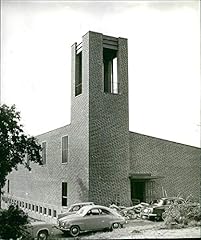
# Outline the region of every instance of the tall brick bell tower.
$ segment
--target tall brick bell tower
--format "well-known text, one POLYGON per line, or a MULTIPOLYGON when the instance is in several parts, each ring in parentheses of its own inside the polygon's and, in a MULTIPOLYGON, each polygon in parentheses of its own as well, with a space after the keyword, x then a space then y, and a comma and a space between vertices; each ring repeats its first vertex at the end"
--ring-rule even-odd
POLYGON ((83 171, 79 170, 82 188, 82 192, 83 200, 93 201, 98 204, 109 205, 112 201, 119 204, 128 205, 130 201, 129 160, 129 127, 128 104, 128 66, 127 39, 121 38, 117 38, 90 31, 84 35, 80 44, 75 43, 72 47, 72 118, 71 125, 73 130, 72 135, 73 141, 80 146, 74 148, 71 153, 76 162, 77 168, 81 167, 83 171))

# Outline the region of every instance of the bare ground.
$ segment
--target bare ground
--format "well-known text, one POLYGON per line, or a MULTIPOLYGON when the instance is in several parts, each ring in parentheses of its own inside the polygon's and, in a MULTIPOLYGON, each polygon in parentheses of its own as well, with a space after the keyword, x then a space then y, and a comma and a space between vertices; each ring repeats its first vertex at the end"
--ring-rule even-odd
MULTIPOLYGON (((200 227, 191 227, 179 229, 165 229, 164 227, 164 223, 162 222, 153 222, 146 220, 133 220, 135 221, 130 221, 123 229, 119 229, 115 230, 112 232, 101 232, 95 233, 91 235, 86 236, 87 239, 142 239, 173 238, 171 239, 180 238, 200 238, 201 236, 201 231, 200 227)), ((85 239, 84 235, 82 239, 85 239)))

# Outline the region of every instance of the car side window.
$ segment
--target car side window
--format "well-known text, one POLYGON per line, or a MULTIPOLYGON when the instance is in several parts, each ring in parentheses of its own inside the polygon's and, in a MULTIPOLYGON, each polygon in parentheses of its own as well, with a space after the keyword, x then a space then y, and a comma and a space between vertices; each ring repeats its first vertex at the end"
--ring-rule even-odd
POLYGON ((91 215, 99 215, 99 210, 97 209, 92 209, 88 211, 86 215, 88 216, 91 215))
POLYGON ((78 206, 74 206, 71 211, 74 211, 72 212, 77 211, 80 209, 80 206, 76 205, 78 206))
POLYGON ((101 215, 109 215, 110 213, 110 212, 104 209, 99 209, 101 215))

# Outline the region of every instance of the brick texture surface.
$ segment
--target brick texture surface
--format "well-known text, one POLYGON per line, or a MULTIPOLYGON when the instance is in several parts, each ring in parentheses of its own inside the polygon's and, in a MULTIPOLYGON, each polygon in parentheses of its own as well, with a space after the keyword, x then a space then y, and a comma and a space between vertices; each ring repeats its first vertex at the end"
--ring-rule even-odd
POLYGON ((113 201, 120 199, 122 204, 128 204, 130 201, 130 193, 128 174, 129 176, 129 159, 128 124, 128 102, 127 53, 127 39, 118 39, 118 78, 120 86, 120 94, 112 94, 104 92, 104 80, 102 64, 103 62, 103 38, 102 34, 94 33, 89 33, 89 64, 89 89, 90 87, 89 96, 89 147, 90 151, 89 164, 89 177, 90 199, 97 203, 108 205, 113 201))
POLYGON ((180 195, 184 197, 188 197, 191 194, 195 199, 199 200, 200 194, 200 163, 201 152, 200 148, 198 148, 181 144, 152 137, 131 132, 129 133, 130 143, 130 173, 150 173, 154 176, 161 176, 165 177, 154 181, 156 182, 155 196, 162 197, 162 189, 166 190, 168 196, 175 196, 180 195))

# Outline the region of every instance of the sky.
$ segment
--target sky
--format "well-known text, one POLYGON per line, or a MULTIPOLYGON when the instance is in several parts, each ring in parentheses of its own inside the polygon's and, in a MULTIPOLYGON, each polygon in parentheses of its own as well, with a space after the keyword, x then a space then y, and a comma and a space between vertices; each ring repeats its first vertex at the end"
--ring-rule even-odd
POLYGON ((71 1, 36 1, 1 0, 1 102, 10 105, 14 104, 20 112, 25 131, 31 135, 37 135, 60 127, 70 123, 71 88, 71 45, 75 42, 81 42, 83 35, 90 30, 116 37, 123 37, 128 39, 129 101, 129 130, 134 132, 185 144, 200 147, 200 21, 200 5, 199 0, 179 1, 71 1))

